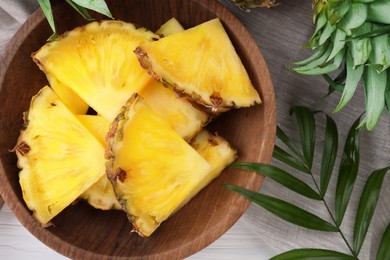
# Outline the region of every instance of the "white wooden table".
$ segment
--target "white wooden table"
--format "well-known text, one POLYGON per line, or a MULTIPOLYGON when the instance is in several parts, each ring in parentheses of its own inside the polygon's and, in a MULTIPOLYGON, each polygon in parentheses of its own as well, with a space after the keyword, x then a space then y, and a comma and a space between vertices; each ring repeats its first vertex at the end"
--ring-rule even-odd
MULTIPOLYGON (((5 260, 15 260, 19 259, 40 260, 47 259, 54 260, 67 259, 42 243, 26 230, 20 223, 6 205, 0 209, 0 259, 5 260)), ((274 251, 257 235, 251 230, 244 221, 239 220, 229 231, 219 239, 205 249, 187 259, 254 259, 258 260, 267 259, 275 255, 274 251)))

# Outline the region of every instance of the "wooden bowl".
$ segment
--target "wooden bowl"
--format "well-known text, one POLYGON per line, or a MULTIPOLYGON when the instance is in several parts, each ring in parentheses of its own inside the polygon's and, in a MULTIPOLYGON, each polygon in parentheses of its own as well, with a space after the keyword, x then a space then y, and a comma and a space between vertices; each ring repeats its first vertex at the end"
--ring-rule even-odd
MULTIPOLYGON (((18 171, 15 154, 8 151, 15 145, 22 123, 22 113, 27 110, 32 96, 47 83, 45 76, 32 61, 31 53, 39 49, 45 43, 51 32, 42 12, 38 10, 26 22, 16 34, 7 47, 1 58, 0 71, 0 170, 1 196, 23 225, 35 236, 45 244, 62 254, 73 259, 90 258, 124 258, 173 259, 186 257, 204 248, 225 233, 242 215, 250 203, 235 193, 222 187, 221 183, 230 183, 254 190, 259 190, 263 177, 253 173, 230 169, 225 170, 222 175, 203 190, 183 208, 161 225, 159 229, 149 238, 142 238, 134 233, 129 233, 132 228, 123 211, 99 211, 82 202, 70 206, 53 220, 54 227, 42 228, 34 218, 24 202, 18 180, 18 171)), ((134 23, 155 30, 164 22, 174 16, 187 28, 216 17, 220 18, 264 103, 251 108, 231 111, 216 120, 210 127, 228 140, 239 152, 239 161, 269 162, 272 156, 276 127, 275 102, 273 88, 267 67, 255 42, 240 22, 225 8, 215 0, 109 0, 109 7, 115 18, 134 23)), ((54 5, 54 15, 60 33, 87 22, 61 0, 54 5)), ((104 17, 94 14, 98 20, 104 17)))

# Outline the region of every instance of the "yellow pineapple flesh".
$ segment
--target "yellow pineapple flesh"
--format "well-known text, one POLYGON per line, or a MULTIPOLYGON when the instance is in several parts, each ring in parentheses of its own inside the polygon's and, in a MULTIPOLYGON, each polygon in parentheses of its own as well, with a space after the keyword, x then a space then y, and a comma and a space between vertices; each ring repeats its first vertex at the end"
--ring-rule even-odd
POLYGON ((22 169, 19 174, 19 178, 24 200, 36 219, 44 226, 53 218, 73 202, 86 190, 100 179, 105 173, 104 148, 63 103, 50 87, 44 87, 32 100, 29 110, 25 115, 25 128, 21 132, 14 150, 18 158, 18 167, 22 169))
POLYGON ((172 90, 163 86, 163 84, 153 79, 144 89, 139 92, 139 93, 144 99, 146 103, 150 106, 153 111, 167 121, 172 128, 183 138, 188 141, 198 133, 204 125, 206 125, 210 120, 208 114, 203 111, 197 109, 189 102, 185 99, 177 96, 172 90))
POLYGON ((53 41, 46 44, 32 56, 34 60, 49 78, 53 78, 63 86, 70 89, 102 116, 111 121, 115 118, 121 108, 134 92, 138 92, 150 80, 150 76, 141 68, 133 51, 139 45, 159 38, 159 36, 143 28, 137 28, 132 24, 119 21, 103 21, 99 22, 93 22, 68 32, 53 41))
POLYGON ((111 126, 107 138, 106 157, 110 160, 107 164, 107 174, 112 182, 119 201, 127 213, 129 220, 133 223, 135 231, 146 237, 150 236, 157 228, 165 220, 191 196, 192 192, 207 175, 211 168, 210 164, 203 158, 171 128, 167 122, 156 114, 145 103, 139 95, 134 95, 128 102, 111 126))
POLYGON ((206 108, 210 113, 217 114, 226 111, 233 107, 247 107, 261 102, 259 95, 252 84, 248 75, 243 65, 219 19, 216 18, 192 28, 162 38, 157 41, 141 44, 135 51, 142 67, 148 71, 152 76, 170 86, 180 95, 186 97, 190 100, 206 108))
POLYGON ((55 78, 50 75, 46 75, 49 83, 52 88, 56 94, 60 97, 63 102, 69 109, 71 111, 75 114, 84 114, 88 111, 89 105, 76 94, 71 88, 67 87, 62 84, 55 78))
POLYGON ((184 29, 183 27, 177 19, 173 17, 163 24, 161 26, 155 33, 163 37, 168 36, 175 33, 179 32, 184 31, 184 29))
MULTIPOLYGON (((97 209, 105 210, 116 209, 122 209, 117 199, 111 183, 106 174, 100 178, 99 181, 94 184, 89 188, 82 194, 81 193, 80 198, 85 200, 93 207, 97 209)), ((76 115, 77 119, 88 129, 104 147, 106 143, 105 138, 109 128, 110 122, 101 116, 95 115, 76 115)))

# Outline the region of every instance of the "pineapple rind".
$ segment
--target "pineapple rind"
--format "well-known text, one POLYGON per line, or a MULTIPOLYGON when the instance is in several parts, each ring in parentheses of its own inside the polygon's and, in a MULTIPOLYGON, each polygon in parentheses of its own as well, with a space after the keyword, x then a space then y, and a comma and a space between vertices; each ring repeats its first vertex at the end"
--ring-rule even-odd
POLYGON ((112 121, 132 94, 139 91, 150 80, 150 76, 141 68, 133 50, 139 45, 160 37, 144 28, 137 28, 132 24, 119 21, 102 21, 100 22, 93 22, 68 32, 52 42, 46 44, 37 52, 33 55, 33 59, 46 74, 54 78, 64 86, 71 89, 99 114, 112 121))
POLYGON ((206 177, 211 168, 208 162, 204 159, 170 127, 166 121, 155 114, 143 101, 141 97, 136 95, 131 98, 110 128, 107 138, 108 146, 106 156, 109 160, 107 164, 107 172, 116 193, 136 231, 141 235, 147 237, 151 235, 163 221, 167 219, 186 199, 194 188, 206 177))
POLYGON ((259 95, 253 86, 247 73, 243 65, 219 19, 216 18, 187 30, 164 37, 154 42, 145 43, 139 46, 135 51, 142 67, 147 70, 150 75, 174 88, 180 95, 184 95, 201 105, 207 107, 211 112, 216 114, 225 111, 231 107, 248 107, 261 102, 259 95))
POLYGON ((104 148, 76 118, 62 102, 50 87, 45 87, 32 99, 29 111, 25 116, 25 122, 26 128, 21 132, 14 150, 18 158, 18 167, 22 169, 19 174, 19 178, 24 200, 36 219, 44 226, 54 217, 73 202, 87 189, 99 180, 105 174, 104 153, 104 148))

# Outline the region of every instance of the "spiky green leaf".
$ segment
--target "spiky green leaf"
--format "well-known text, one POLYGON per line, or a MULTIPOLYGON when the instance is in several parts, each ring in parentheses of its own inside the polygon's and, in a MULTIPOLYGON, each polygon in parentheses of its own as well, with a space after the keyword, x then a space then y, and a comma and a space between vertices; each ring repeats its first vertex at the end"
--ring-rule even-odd
POLYGON ((113 17, 105 1, 103 0, 71 0, 71 1, 80 6, 97 12, 102 14, 110 18, 114 18, 113 17))
POLYGON ((339 103, 333 112, 337 112, 346 106, 353 96, 358 85, 362 77, 364 69, 363 65, 360 65, 356 67, 354 67, 354 62, 350 52, 347 51, 346 58, 346 65, 347 73, 346 82, 339 103))
POLYGON ((387 71, 385 71, 378 73, 376 69, 371 66, 367 66, 364 73, 363 77, 364 83, 366 102, 366 114, 362 122, 362 126, 364 123, 367 129, 367 130, 371 130, 375 127, 379 120, 382 112, 384 108, 385 100, 385 93, 387 82, 387 71))
POLYGON ((352 30, 359 27, 360 26, 366 21, 367 17, 367 6, 366 4, 358 3, 352 3, 350 8, 348 12, 343 18, 337 25, 337 27, 345 32, 348 36, 352 34, 352 30))
POLYGON ((92 21, 90 20, 94 20, 93 19, 88 12, 89 11, 85 8, 75 3, 71 0, 66 0, 66 2, 87 20, 92 21))

